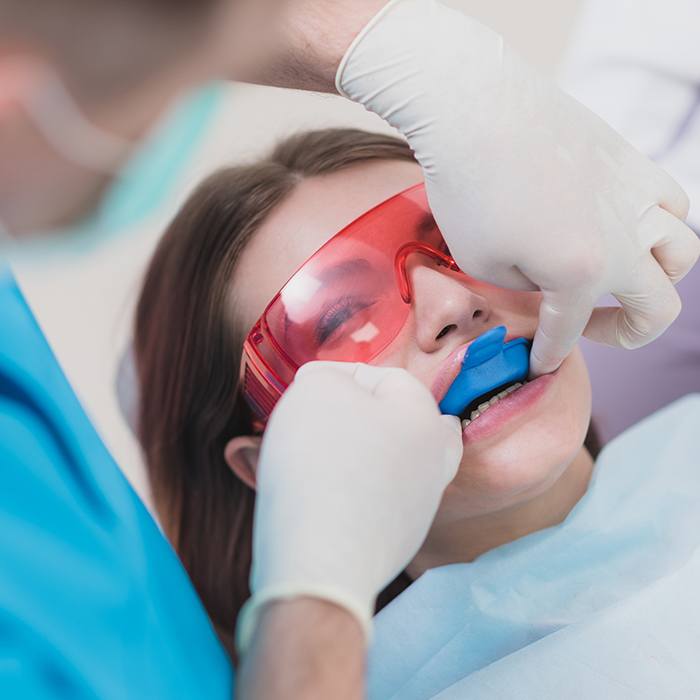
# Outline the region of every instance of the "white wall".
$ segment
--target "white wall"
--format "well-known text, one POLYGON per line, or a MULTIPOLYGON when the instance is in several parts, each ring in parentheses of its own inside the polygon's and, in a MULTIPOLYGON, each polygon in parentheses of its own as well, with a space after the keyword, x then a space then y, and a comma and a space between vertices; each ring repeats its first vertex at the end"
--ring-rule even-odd
MULTIPOLYGON (((159 234, 191 188, 206 174, 217 167, 252 157, 281 136, 296 130, 321 126, 352 125, 375 129, 387 128, 378 118, 339 98, 246 86, 236 86, 230 90, 220 114, 169 203, 135 231, 90 254, 65 256, 51 263, 21 264, 16 271, 21 284, 67 375, 108 446, 137 490, 150 505, 150 499, 137 444, 122 418, 115 398, 114 381, 120 355, 128 342, 131 317, 141 274, 159 234)), ((579 0, 526 0, 506 2, 502 0, 449 0, 449 4, 467 10, 499 31, 525 56, 548 72, 553 72, 569 36, 579 0)))

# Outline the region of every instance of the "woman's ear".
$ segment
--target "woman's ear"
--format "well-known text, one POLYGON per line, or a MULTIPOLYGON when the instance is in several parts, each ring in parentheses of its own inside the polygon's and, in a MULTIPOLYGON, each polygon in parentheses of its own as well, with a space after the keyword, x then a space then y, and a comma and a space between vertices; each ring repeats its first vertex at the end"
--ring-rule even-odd
POLYGON ((256 473, 258 460, 262 438, 254 436, 237 436, 228 442, 225 448, 224 456, 227 463, 236 476, 252 489, 255 490, 256 486, 256 473))

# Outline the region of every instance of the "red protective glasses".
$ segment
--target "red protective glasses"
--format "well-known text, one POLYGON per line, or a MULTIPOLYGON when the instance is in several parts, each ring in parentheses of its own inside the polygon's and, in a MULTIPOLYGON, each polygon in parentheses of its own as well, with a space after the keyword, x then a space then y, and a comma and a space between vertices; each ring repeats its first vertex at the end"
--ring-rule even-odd
POLYGON ((241 377, 242 392, 259 422, 264 422, 300 367, 309 361, 322 360, 370 363, 395 339, 406 322, 411 309, 411 291, 406 266, 407 259, 414 253, 426 255, 438 264, 455 271, 459 270, 446 245, 430 211, 424 187, 421 183, 393 197, 364 214, 329 240, 299 268, 269 304, 249 333, 244 344, 241 377))

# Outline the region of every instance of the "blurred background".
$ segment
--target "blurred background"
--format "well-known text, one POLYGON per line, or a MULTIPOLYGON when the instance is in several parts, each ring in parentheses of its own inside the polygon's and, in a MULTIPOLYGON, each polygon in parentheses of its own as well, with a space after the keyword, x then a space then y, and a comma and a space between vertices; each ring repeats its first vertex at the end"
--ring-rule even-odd
MULTIPOLYGON (((101 435, 125 473, 149 506, 150 499, 138 447, 118 407, 115 385, 120 360, 129 343, 133 309, 142 274, 159 235, 194 185, 216 168, 251 158, 268 149, 276 139, 293 131, 324 126, 352 125, 377 130, 389 129, 380 119, 338 97, 232 84, 210 132, 167 205, 128 236, 118 237, 107 245, 89 253, 67 253, 49 262, 20 263, 16 268, 17 277, 63 367, 101 435)), ((449 0, 448 4, 463 9, 497 30, 525 57, 551 75, 558 77, 563 87, 578 88, 581 99, 600 102, 589 106, 605 112, 605 82, 596 74, 581 72, 590 62, 586 56, 606 54, 604 44, 609 27, 608 18, 584 13, 584 0, 526 0, 519 2, 492 0, 449 0)), ((611 94, 610 105, 621 103, 621 108, 605 116, 623 127, 630 117, 630 101, 616 101, 611 94)), ((644 130, 639 131, 640 146, 649 152, 659 145, 644 142, 644 130)), ((634 123, 628 123, 629 139, 635 136, 634 123)), ((639 9, 645 3, 631 3, 639 9)))

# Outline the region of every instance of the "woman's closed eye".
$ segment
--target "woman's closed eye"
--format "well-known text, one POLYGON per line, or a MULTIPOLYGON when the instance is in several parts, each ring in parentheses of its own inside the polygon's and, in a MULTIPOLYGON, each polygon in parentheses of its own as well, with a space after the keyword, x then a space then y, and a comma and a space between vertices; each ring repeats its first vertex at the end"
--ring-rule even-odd
POLYGON ((376 300, 359 299, 349 296, 345 296, 336 300, 322 311, 315 327, 315 337, 316 343, 320 346, 324 344, 329 338, 358 314, 374 305, 376 300))

